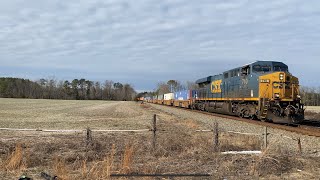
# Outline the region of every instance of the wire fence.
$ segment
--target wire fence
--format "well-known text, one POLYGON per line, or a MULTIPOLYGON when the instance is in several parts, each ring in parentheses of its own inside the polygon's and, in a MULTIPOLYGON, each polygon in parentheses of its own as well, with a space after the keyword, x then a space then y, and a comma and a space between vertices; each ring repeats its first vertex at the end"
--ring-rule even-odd
MULTIPOLYGON (((118 133, 124 133, 128 132, 131 133, 152 132, 152 140, 151 138, 153 150, 155 150, 157 145, 157 137, 159 132, 169 132, 164 129, 157 129, 157 116, 158 115, 154 114, 151 123, 152 129, 90 129, 89 127, 86 129, 37 129, 19 128, 0 128, 0 131, 32 131, 36 132, 67 133, 86 133, 86 138, 87 145, 92 140, 92 136, 93 132, 118 133)), ((232 131, 224 131, 219 128, 219 123, 214 121, 213 125, 213 129, 209 129, 195 130, 195 132, 208 132, 213 133, 213 148, 216 153, 219 149, 219 133, 224 132, 224 133, 237 134, 253 136, 258 136, 263 137, 263 147, 266 149, 269 143, 268 136, 271 135, 268 131, 268 127, 264 127, 264 131, 261 133, 251 133, 232 131)), ((299 154, 302 155, 302 146, 300 137, 294 138, 280 134, 271 134, 274 136, 280 136, 281 138, 285 138, 290 139, 297 142, 297 146, 299 154)))
MULTIPOLYGON (((85 139, 87 147, 93 142, 93 132, 110 133, 132 133, 151 132, 152 134, 151 139, 152 149, 154 152, 157 148, 157 137, 160 132, 168 132, 164 129, 157 129, 157 116, 158 115, 154 114, 151 123, 152 129, 89 129, 91 128, 83 129, 54 129, 56 130, 48 129, 30 129, 22 128, 24 129, 10 128, 0 128, 0 131, 32 131, 36 132, 67 133, 85 133, 85 139)), ((196 133, 212 133, 212 141, 213 151, 218 153, 225 154, 258 154, 262 152, 259 150, 249 151, 233 152, 235 151, 223 152, 219 152, 220 147, 220 139, 221 133, 239 134, 251 136, 258 136, 262 137, 263 141, 263 148, 260 150, 266 149, 268 146, 269 141, 268 137, 271 133, 268 132, 268 127, 264 127, 263 132, 259 133, 251 133, 232 131, 224 131, 220 128, 218 122, 214 122, 212 128, 213 129, 205 129, 195 130, 196 133)), ((134 173, 136 174, 111 174, 111 177, 168 177, 166 178, 175 177, 202 177, 211 176, 211 174, 150 174, 140 174, 134 173)), ((272 134, 272 135, 279 136, 296 141, 297 143, 297 148, 300 155, 302 154, 302 148, 301 141, 300 137, 296 138, 292 138, 284 135, 272 134)), ((47 174, 47 177, 51 176, 47 174)))

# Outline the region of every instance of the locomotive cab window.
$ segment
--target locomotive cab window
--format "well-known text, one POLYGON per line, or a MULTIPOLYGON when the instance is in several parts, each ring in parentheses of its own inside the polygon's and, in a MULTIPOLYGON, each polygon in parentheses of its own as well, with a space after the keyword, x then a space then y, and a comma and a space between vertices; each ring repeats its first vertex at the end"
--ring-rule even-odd
POLYGON ((288 72, 288 67, 277 65, 276 65, 273 67, 274 71, 288 72))
POLYGON ((238 74, 239 70, 240 69, 236 69, 231 71, 230 70, 231 77, 234 77, 239 76, 239 72, 238 74))
POLYGON ((241 75, 244 76, 251 74, 250 73, 250 66, 246 66, 242 68, 241 71, 241 75))
POLYGON ((271 67, 268 65, 254 65, 252 69, 253 69, 253 72, 262 72, 262 73, 271 71, 271 67))
POLYGON ((228 72, 226 73, 224 73, 224 78, 227 79, 228 77, 228 72))

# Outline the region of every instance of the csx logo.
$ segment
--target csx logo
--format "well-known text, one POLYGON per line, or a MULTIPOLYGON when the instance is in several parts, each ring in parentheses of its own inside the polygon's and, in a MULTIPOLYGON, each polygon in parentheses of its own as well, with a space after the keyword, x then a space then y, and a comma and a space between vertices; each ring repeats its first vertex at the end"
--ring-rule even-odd
POLYGON ((215 80, 217 81, 212 81, 211 86, 211 92, 214 93, 221 93, 221 86, 222 80, 215 80))

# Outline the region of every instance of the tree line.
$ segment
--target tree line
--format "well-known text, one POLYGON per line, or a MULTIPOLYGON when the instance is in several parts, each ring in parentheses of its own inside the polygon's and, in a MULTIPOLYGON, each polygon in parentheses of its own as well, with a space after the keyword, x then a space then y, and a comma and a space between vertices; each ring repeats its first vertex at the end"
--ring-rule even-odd
POLYGON ((119 82, 114 82, 110 80, 107 80, 102 83, 88 80, 84 79, 74 79, 71 81, 66 80, 62 80, 58 81, 54 79, 41 79, 36 81, 32 81, 27 79, 5 77, 0 79, 0 97, 5 98, 22 98, 45 99, 54 99, 77 100, 118 100, 129 101, 134 99, 136 95, 134 88, 129 84, 123 84, 119 82))
MULTIPOLYGON (((121 100, 128 101, 136 99, 138 97, 147 96, 151 96, 189 89, 198 89, 197 83, 189 82, 182 83, 176 80, 170 80, 166 82, 161 82, 157 84, 157 88, 152 92, 144 92, 137 94, 133 87, 128 83, 123 84, 119 82, 114 82, 111 80, 107 80, 102 83, 83 79, 73 79, 72 81, 64 80, 59 81, 52 78, 50 79, 40 79, 36 81, 33 81, 26 79, 6 77, 2 77, 0 80, 0 98, 22 98, 45 99, 54 99, 77 100, 121 100)), ((310 87, 300 87, 300 93, 303 103, 307 106, 320 106, 320 88, 310 87)))
POLYGON ((320 106, 320 87, 317 88, 313 87, 300 87, 300 93, 303 103, 307 106, 320 106))

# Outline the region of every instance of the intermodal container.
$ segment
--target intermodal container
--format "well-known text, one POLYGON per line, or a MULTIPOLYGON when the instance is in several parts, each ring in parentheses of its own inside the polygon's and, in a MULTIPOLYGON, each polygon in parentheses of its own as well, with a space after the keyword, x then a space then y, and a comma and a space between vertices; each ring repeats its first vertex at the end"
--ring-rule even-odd
POLYGON ((174 99, 174 93, 166 93, 168 94, 164 94, 164 100, 170 100, 174 99))
POLYGON ((163 95, 158 95, 157 98, 159 100, 163 100, 164 95, 162 94, 163 95))
POLYGON ((192 98, 194 99, 198 99, 198 90, 192 90, 192 98))
POLYGON ((174 93, 174 99, 177 100, 189 100, 192 96, 191 97, 192 93, 191 95, 192 91, 190 90, 186 90, 182 91, 179 91, 174 93))

